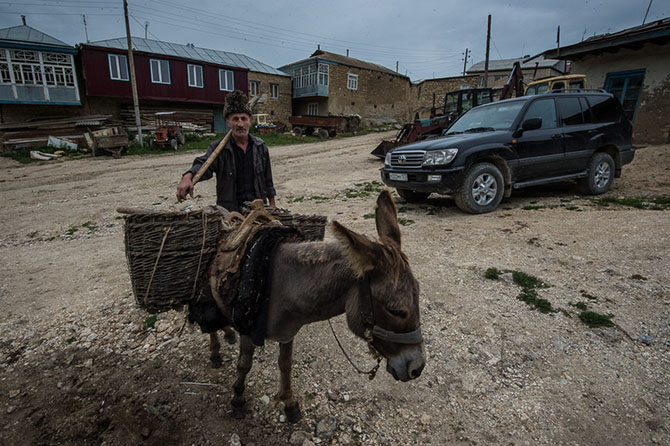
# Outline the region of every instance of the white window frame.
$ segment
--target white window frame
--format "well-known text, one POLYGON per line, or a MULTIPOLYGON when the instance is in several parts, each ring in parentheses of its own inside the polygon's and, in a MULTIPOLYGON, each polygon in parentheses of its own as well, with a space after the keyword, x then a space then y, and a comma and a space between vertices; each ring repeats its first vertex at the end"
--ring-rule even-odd
POLYGON ((168 60, 160 59, 150 59, 150 68, 151 82, 159 84, 171 84, 170 73, 170 65, 168 60), (159 76, 155 77, 154 66, 158 67, 156 73, 159 76), (167 79, 163 79, 166 72, 167 76, 167 79), (165 72, 164 71, 165 67, 165 72))
POLYGON ((347 84, 347 88, 351 90, 357 90, 358 88, 358 74, 348 73, 347 84))
POLYGON ((234 72, 230 70, 219 69, 219 87, 221 91, 234 91, 234 72))
POLYGON ((250 80, 249 83, 249 96, 251 97, 258 96, 260 93, 260 81, 250 80))
POLYGON ((308 103, 308 116, 318 116, 318 103, 308 103))
POLYGON ((270 84, 270 93, 271 91, 270 97, 273 99, 278 99, 279 97, 279 84, 270 84))
POLYGON ((187 64, 187 68, 188 86, 195 88, 204 88, 203 73, 203 67, 200 65, 191 64, 187 64))
POLYGON ((127 56, 118 54, 108 54, 108 62, 110 74, 110 79, 120 81, 129 81, 129 73, 127 61, 127 56), (123 77, 122 69, 122 62, 125 69, 126 78, 123 77), (114 74, 114 70, 116 70, 116 75, 114 74))

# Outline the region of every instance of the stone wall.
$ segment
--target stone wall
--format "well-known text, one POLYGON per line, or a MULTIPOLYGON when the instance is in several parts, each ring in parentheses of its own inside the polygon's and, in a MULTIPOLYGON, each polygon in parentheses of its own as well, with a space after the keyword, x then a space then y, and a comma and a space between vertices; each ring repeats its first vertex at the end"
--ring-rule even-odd
POLYGON ((248 77, 249 81, 258 81, 260 85, 259 95, 264 96, 254 107, 254 113, 263 114, 261 113, 269 114, 268 119, 270 122, 288 124, 288 119, 292 114, 292 91, 291 78, 287 76, 283 76, 254 72, 249 72, 248 77), (279 98, 271 98, 271 84, 275 84, 279 86, 279 98))
POLYGON ((408 119, 409 113, 408 107, 410 84, 409 79, 403 76, 341 65, 331 65, 329 76, 328 108, 326 113, 319 110, 319 114, 358 114, 361 118, 361 125, 376 125, 391 122, 403 123, 408 119), (358 76, 358 88, 354 90, 348 88, 348 77, 350 73, 358 76))
POLYGON ((661 45, 645 44, 640 50, 621 49, 615 53, 604 53, 600 55, 587 57, 583 60, 572 62, 572 74, 586 74, 589 87, 594 88, 604 88, 605 81, 608 73, 622 72, 641 69, 645 70, 643 89, 640 95, 633 123, 635 143, 656 144, 661 144, 670 142, 670 85, 670 44, 661 45))
POLYGON ((413 119, 414 115, 422 109, 431 108, 433 105, 433 97, 435 97, 435 104, 438 106, 444 104, 444 97, 447 92, 462 89, 478 87, 478 76, 474 75, 451 77, 425 80, 418 84, 411 84, 409 99, 409 118, 413 119))

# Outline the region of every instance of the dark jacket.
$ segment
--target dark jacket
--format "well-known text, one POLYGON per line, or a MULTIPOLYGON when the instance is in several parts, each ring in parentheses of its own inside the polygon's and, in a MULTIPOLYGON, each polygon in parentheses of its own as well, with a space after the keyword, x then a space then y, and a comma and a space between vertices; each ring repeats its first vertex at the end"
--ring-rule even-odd
MULTIPOLYGON (((210 179, 215 173, 217 178, 217 204, 231 211, 238 211, 241 204, 237 202, 237 196, 236 169, 231 137, 227 144, 202 177, 201 181, 210 179)), ((265 200, 269 197, 274 197, 276 193, 273 183, 270 158, 268 148, 263 140, 249 134, 249 144, 247 150, 252 150, 253 156, 254 179, 253 181, 256 198, 265 200)), ((211 143, 205 154, 196 158, 192 166, 186 173, 191 172, 194 176, 218 145, 222 138, 211 143)))

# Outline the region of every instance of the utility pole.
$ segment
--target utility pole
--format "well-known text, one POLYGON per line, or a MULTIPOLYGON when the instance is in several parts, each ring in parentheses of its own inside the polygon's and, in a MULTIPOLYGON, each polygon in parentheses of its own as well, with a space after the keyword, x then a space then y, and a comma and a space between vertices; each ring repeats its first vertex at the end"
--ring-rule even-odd
POLYGON ((85 29, 86 41, 87 43, 91 42, 89 40, 87 29, 87 26, 86 17, 84 13, 83 18, 83 22, 85 29))
POLYGON ((25 15, 21 15, 21 19, 22 19, 23 26, 27 26, 26 17, 25 15))
POLYGON ((399 61, 396 61, 396 72, 400 71, 399 70, 399 61))
POLYGON ((129 68, 135 116, 140 146, 143 147, 143 143, 139 105, 134 63, 131 37, 128 16, 128 9, 127 0, 123 0, 124 13, 125 19, 125 24, 127 36, 129 68))
POLYGON ((560 24, 557 29, 557 41, 556 39, 557 47, 557 57, 560 56, 560 24))
POLYGON ((149 38, 148 37, 148 29, 149 23, 147 20, 145 23, 145 39, 149 38))
POLYGON ((642 24, 643 25, 645 24, 648 14, 652 4, 653 0, 650 0, 649 4, 644 17, 642 24))
POLYGON ((468 56, 469 49, 467 47, 465 51, 464 63, 463 72, 463 76, 465 76, 466 72, 466 68, 467 64, 468 56))
POLYGON ((488 85, 488 72, 489 62, 490 48, 491 26, 491 16, 489 13, 488 18, 487 34, 486 45, 486 55, 485 62, 484 81, 483 86, 485 89, 488 85))

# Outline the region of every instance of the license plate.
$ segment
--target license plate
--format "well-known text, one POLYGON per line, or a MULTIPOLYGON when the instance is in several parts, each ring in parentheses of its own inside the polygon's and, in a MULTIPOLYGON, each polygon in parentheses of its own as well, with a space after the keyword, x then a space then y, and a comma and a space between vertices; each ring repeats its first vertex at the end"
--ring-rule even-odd
POLYGON ((406 173, 389 173, 389 179, 395 181, 408 181, 408 177, 406 173))

